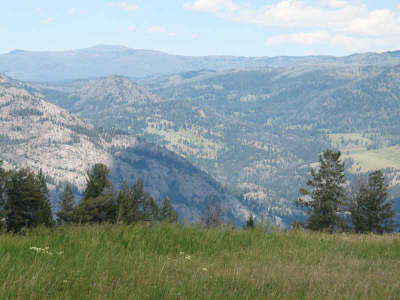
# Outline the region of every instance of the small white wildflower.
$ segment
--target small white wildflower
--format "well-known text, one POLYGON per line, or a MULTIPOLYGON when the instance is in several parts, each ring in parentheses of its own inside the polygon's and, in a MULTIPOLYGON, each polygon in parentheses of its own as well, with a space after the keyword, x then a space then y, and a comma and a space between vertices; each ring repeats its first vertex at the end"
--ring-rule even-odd
POLYGON ((54 254, 50 251, 49 252, 49 247, 41 248, 37 247, 33 247, 33 246, 29 248, 30 250, 35 251, 37 254, 42 253, 40 254, 45 254, 51 256, 54 254))
POLYGON ((180 253, 179 251, 179 255, 184 255, 184 252, 181 251, 180 253))
POLYGON ((204 267, 203 266, 202 271, 207 272, 208 272, 208 269, 204 267))
POLYGON ((70 281, 66 280, 61 281, 64 283, 68 283, 70 281))
POLYGON ((191 260, 191 256, 188 255, 184 258, 187 260, 191 260))

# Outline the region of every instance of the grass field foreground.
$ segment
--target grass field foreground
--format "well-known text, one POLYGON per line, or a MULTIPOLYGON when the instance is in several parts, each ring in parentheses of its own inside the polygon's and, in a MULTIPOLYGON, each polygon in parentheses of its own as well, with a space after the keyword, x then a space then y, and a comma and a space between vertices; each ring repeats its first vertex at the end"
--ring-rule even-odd
POLYGON ((207 230, 202 228, 177 225, 160 224, 131 226, 113 225, 83 226, 68 226, 55 229, 38 229, 24 236, 0 235, 0 299, 400 299, 400 236, 395 234, 387 236, 309 233, 299 231, 267 233, 259 229, 248 231, 223 228, 207 230))

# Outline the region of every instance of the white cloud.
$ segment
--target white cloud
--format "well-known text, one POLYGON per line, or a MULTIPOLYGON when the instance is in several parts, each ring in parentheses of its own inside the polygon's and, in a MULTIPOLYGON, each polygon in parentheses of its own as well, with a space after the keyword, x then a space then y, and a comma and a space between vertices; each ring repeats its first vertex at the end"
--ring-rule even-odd
POLYGON ((41 22, 44 24, 49 24, 54 22, 56 20, 53 18, 49 18, 45 19, 41 22))
POLYGON ((329 33, 325 31, 318 31, 320 32, 299 33, 273 36, 269 38, 268 37, 267 44, 272 45, 288 43, 311 45, 317 43, 322 43, 327 41, 331 38, 330 37, 329 33))
POLYGON ((378 36, 387 35, 400 35, 400 17, 393 12, 389 10, 376 10, 371 12, 366 16, 362 17, 352 20, 344 30, 345 32, 362 35, 378 36))
POLYGON ((66 12, 70 15, 75 15, 77 13, 77 9, 75 8, 71 8, 66 12))
POLYGON ((167 29, 161 26, 153 26, 149 27, 147 31, 151 33, 166 33, 168 32, 167 29))
POLYGON ((43 9, 39 7, 34 9, 35 13, 38 13, 39 14, 43 12, 43 9))
POLYGON ((158 33, 165 34, 171 36, 176 36, 177 34, 178 33, 172 32, 168 30, 164 27, 160 26, 152 26, 147 29, 147 31, 150 33, 158 33))
POLYGON ((233 0, 198 0, 191 4, 184 4, 184 7, 191 10, 203 12, 211 12, 216 13, 222 11, 235 11, 240 9, 240 6, 234 3, 233 0))
POLYGON ((372 10, 361 0, 314 0, 313 2, 305 0, 279 0, 273 4, 269 4, 258 8, 252 8, 248 5, 240 5, 234 0, 197 0, 189 4, 185 4, 184 7, 191 10, 209 12, 236 22, 261 25, 283 31, 284 34, 269 37, 267 43, 271 45, 286 43, 309 45, 327 44, 351 50, 367 50, 376 51, 384 49, 384 47, 391 48, 399 47, 396 42, 400 39, 400 12, 387 9, 372 10))
POLYGON ((108 5, 114 7, 115 7, 128 11, 135 11, 139 9, 140 7, 136 4, 125 2, 109 2, 108 5))
POLYGON ((128 30, 131 31, 136 31, 137 30, 137 26, 133 25, 129 26, 128 25, 128 30))
POLYGON ((346 1, 338 0, 321 0, 320 3, 323 6, 330 8, 336 8, 336 9, 345 7, 347 5, 346 1))

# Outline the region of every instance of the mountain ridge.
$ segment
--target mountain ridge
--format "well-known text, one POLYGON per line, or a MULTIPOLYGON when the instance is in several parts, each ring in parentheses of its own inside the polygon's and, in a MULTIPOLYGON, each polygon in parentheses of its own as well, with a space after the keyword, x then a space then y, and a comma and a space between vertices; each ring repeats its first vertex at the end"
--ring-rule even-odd
POLYGON ((345 65, 352 64, 369 65, 374 64, 387 65, 400 64, 400 58, 396 51, 380 53, 364 53, 341 57, 329 56, 320 56, 292 57, 288 56, 268 57, 222 56, 191 56, 175 55, 155 50, 133 49, 123 46, 116 46, 98 45, 93 47, 74 50, 58 51, 35 51, 15 50, 5 54, 0 54, 0 71, 16 79, 28 81, 40 81, 44 82, 70 80, 82 78, 94 78, 118 74, 134 78, 140 78, 207 69, 219 70, 240 69, 259 67, 284 67, 296 65, 345 65))

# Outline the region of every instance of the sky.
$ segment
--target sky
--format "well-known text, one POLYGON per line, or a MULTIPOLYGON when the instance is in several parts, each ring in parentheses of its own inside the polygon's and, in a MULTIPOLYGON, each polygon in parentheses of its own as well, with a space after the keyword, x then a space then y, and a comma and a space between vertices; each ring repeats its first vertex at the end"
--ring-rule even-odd
POLYGON ((0 53, 6 53, 15 49, 38 51, 56 51, 85 48, 100 44, 126 46, 132 48, 158 50, 173 54, 196 55, 273 56, 286 55, 296 56, 321 54, 339 56, 362 52, 377 52, 400 50, 400 0, 202 0, 130 0, 118 1, 96 0, 8 0, 0 2, 0 53))

